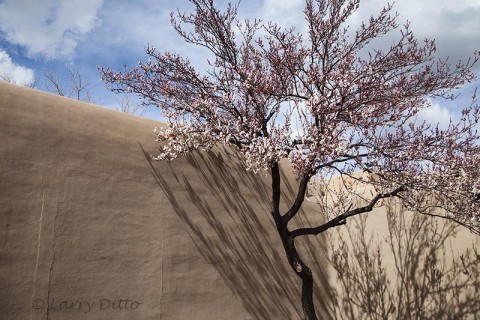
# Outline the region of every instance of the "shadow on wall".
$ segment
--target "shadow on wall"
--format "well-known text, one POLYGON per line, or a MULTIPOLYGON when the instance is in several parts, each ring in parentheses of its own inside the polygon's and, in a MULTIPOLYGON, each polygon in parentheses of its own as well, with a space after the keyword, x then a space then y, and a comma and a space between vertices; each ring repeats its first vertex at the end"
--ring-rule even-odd
MULTIPOLYGON (((480 319, 480 255, 477 248, 479 243, 478 237, 471 244, 464 243, 465 250, 454 249, 451 242, 458 232, 468 232, 452 222, 421 215, 410 212, 404 207, 390 200, 386 205, 386 233, 384 242, 376 242, 372 230, 367 229, 367 216, 362 216, 352 219, 353 224, 347 227, 342 234, 339 230, 332 244, 332 264, 337 274, 339 299, 336 308, 336 319, 346 320, 369 319, 423 319, 428 320, 451 319, 480 319), (390 261, 390 266, 385 262, 386 258, 390 261)), ((460 236, 467 238, 464 233, 460 236)))
MULTIPOLYGON (((167 181, 162 177, 149 156, 142 148, 151 168, 153 177, 166 195, 180 218, 186 223, 190 235, 202 256, 214 266, 230 289, 241 301, 246 311, 255 319, 301 319, 303 314, 300 301, 300 283, 289 266, 269 212, 269 207, 271 199, 267 185, 261 177, 246 171, 238 161, 238 156, 230 150, 220 149, 215 152, 196 153, 187 157, 188 163, 195 168, 203 184, 202 189, 191 185, 192 178, 174 172, 176 183, 167 181), (172 191, 172 187, 183 189, 195 210, 186 210, 172 191), (207 203, 199 193, 206 194, 215 198, 215 203, 207 203), (256 212, 254 208, 261 208, 261 212, 256 212)), ((323 252, 324 243, 320 237, 316 239, 302 242, 301 247, 308 256, 313 271, 320 281, 316 281, 316 297, 323 297, 317 301, 317 308, 323 319, 331 319, 329 308, 331 296, 324 294, 320 288, 329 286, 326 264, 318 258, 318 254, 323 252)), ((293 199, 293 188, 289 185, 284 176, 284 199, 288 202, 293 199)), ((309 223, 305 220, 296 223, 309 223)))

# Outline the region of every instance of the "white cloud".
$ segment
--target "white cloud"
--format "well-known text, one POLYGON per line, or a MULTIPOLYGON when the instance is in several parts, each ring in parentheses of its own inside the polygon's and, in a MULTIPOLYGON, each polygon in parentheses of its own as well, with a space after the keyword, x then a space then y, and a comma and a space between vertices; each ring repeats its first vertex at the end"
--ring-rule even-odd
POLYGON ((0 78, 9 82, 21 85, 27 86, 33 84, 35 80, 35 75, 33 70, 23 66, 14 63, 11 58, 6 51, 0 50, 0 78))
POLYGON ((171 27, 170 22, 170 12, 175 10, 178 4, 173 2, 154 2, 147 0, 139 0, 135 1, 130 1, 106 2, 103 10, 99 14, 102 21, 102 27, 95 31, 96 36, 100 36, 101 40, 105 39, 110 44, 119 45, 128 47, 137 46, 141 49, 148 43, 155 45, 161 43, 170 42, 172 34, 176 38, 176 34, 171 27))
MULTIPOLYGON (((401 26, 408 20, 411 24, 411 29, 419 40, 426 38, 435 39, 437 44, 437 55, 443 58, 449 56, 452 63, 455 63, 473 56, 474 51, 479 49, 480 37, 480 2, 477 0, 464 0, 460 1, 442 0, 403 0, 394 2, 393 12, 398 12, 399 16, 397 21, 401 26)), ((355 15, 355 23, 367 19, 370 15, 378 13, 382 8, 386 2, 375 0, 361 0, 359 11, 355 15)), ((398 36, 398 32, 394 32, 394 36, 398 36)), ((387 37, 387 42, 393 38, 387 37)))
MULTIPOLYGON (((400 16, 397 21, 402 26, 407 20, 411 22, 411 28, 419 40, 426 38, 437 39, 438 56, 444 58, 449 56, 452 63, 472 57, 475 50, 479 50, 480 36, 480 1, 474 0, 453 1, 449 0, 403 0, 395 1, 392 14, 398 12, 400 16)), ((271 20, 283 26, 294 26, 300 31, 305 33, 306 25, 303 12, 304 0, 264 0, 260 11, 250 13, 267 21, 271 20)), ((368 21, 371 15, 377 15, 385 5, 387 1, 371 0, 361 0, 359 9, 348 22, 352 31, 359 26, 361 21, 368 21)), ((399 33, 394 31, 390 36, 385 37, 374 44, 378 45, 389 45, 394 38, 398 39, 399 33)), ((252 6, 251 1, 242 1, 242 5, 252 6)))
POLYGON ((62 58, 70 58, 74 52, 78 42, 97 25, 98 21, 96 17, 98 9, 102 6, 103 0, 71 0, 67 1, 55 0, 5 0, 0 5, 0 30, 7 41, 26 47, 29 56, 42 56, 49 59, 62 58))
POLYGON ((298 29, 303 31, 306 27, 306 23, 304 17, 304 0, 264 0, 260 13, 259 18, 266 22, 271 21, 277 23, 281 26, 286 27, 294 27, 298 29))
POLYGON ((428 123, 433 125, 440 124, 440 127, 444 128, 449 125, 450 119, 454 119, 454 114, 450 112, 449 108, 442 106, 436 101, 429 99, 431 106, 425 109, 421 110, 418 114, 418 119, 422 121, 426 121, 428 123))
MULTIPOLYGON (((156 47, 159 52, 170 51, 189 58, 190 62, 201 72, 206 68, 206 60, 212 57, 209 51, 202 47, 186 43, 173 28, 170 22, 170 13, 175 12, 179 7, 180 12, 193 13, 195 8, 186 1, 163 1, 138 0, 130 2, 124 1, 118 3, 107 0, 99 15, 103 25, 94 31, 89 39, 91 46, 107 51, 109 56, 120 63, 125 63, 130 67, 138 61, 146 58, 144 47, 148 44, 156 47), (136 23, 128 23, 133 20, 136 23)), ((191 29, 186 25, 187 30, 191 29)))

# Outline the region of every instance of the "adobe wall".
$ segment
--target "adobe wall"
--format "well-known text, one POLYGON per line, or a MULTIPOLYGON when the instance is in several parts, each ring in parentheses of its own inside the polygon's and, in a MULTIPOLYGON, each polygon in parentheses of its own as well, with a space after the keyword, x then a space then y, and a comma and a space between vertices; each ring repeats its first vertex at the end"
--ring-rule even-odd
MULTIPOLYGON (((158 149, 152 130, 161 123, 34 90, 0 83, 0 320, 47 319, 51 320, 172 319, 301 319, 300 284, 288 265, 269 212, 270 182, 268 178, 247 173, 233 150, 220 148, 167 162, 150 161, 149 155, 158 149)), ((330 318, 328 311, 331 297, 324 288, 338 283, 324 260, 325 242, 324 237, 307 237, 298 240, 302 253, 316 278, 316 306, 324 320, 330 318)), ((367 219, 367 230, 381 239, 388 237, 385 210, 379 207, 367 219)), ((479 239, 463 229, 453 241, 453 251, 462 251, 479 239)), ((297 187, 286 169, 282 176, 283 202, 290 203, 297 187)), ((392 256, 387 252, 383 260, 395 277, 392 256)), ((304 210, 311 212, 319 209, 306 200, 304 210)), ((334 233, 334 237, 344 237, 345 233, 334 233)), ((296 223, 308 224, 313 222, 297 220, 296 223)))
MULTIPOLYGON (((0 82, 0 319, 48 319, 52 320, 103 319, 300 319, 299 283, 289 268, 269 213, 269 180, 246 172, 232 150, 219 149, 170 162, 150 162, 148 156, 157 149, 152 131, 158 122, 0 82)), ((317 255, 315 272, 324 283, 327 278, 324 263, 317 255)), ((284 186, 284 199, 290 198, 295 185, 284 186)), ((321 239, 312 245, 322 245, 321 239)))

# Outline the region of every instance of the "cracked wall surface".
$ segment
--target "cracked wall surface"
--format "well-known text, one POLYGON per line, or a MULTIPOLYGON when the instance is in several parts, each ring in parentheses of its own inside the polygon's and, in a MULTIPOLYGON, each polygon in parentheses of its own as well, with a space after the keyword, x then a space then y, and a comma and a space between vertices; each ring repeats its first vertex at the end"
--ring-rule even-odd
MULTIPOLYGON (((0 319, 145 319, 295 319, 300 317, 299 284, 289 268, 269 213, 269 179, 246 173, 233 150, 216 149, 208 153, 200 153, 171 162, 150 162, 148 155, 158 150, 152 131, 158 122, 129 115, 26 88, 0 83, 0 269, 0 319)), ((318 282, 327 282, 328 275, 321 259, 317 255, 314 270, 318 282)), ((283 198, 290 199, 296 187, 285 182, 283 198)), ((318 306, 321 310, 328 297, 317 291, 323 297, 318 306)), ((317 248, 324 245, 320 237, 313 245, 317 248)), ((294 181, 289 175, 283 175, 283 181, 294 181)))

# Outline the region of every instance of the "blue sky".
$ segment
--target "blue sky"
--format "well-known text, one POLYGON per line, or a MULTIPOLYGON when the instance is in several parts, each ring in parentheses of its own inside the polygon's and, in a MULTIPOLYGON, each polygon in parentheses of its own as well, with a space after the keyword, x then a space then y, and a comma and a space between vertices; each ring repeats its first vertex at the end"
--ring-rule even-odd
MULTIPOLYGON (((133 66, 145 57, 143 49, 146 44, 151 44, 161 51, 168 50, 189 56, 193 63, 201 67, 205 57, 205 51, 186 44, 171 28, 169 14, 178 8, 182 11, 189 11, 193 8, 186 0, 0 0, 0 74, 20 84, 28 82, 37 77, 37 89, 44 89, 42 76, 46 70, 54 71, 61 81, 65 81, 66 70, 69 66, 80 71, 84 79, 89 84, 95 104, 116 108, 122 98, 109 92, 101 81, 96 66, 100 65, 114 69, 120 69, 122 65, 133 66)), ((411 21, 411 26, 418 38, 422 39, 426 37, 436 39, 439 57, 450 57, 452 64, 472 56, 480 47, 480 0, 397 0, 394 8, 400 15, 398 22, 402 24, 407 20, 411 21)), ((303 15, 304 0, 243 0, 240 7, 240 18, 260 18, 266 21, 272 20, 286 26, 294 26, 300 30, 305 30, 303 15)), ((352 28, 381 9, 385 2, 381 0, 362 0, 360 9, 351 20, 352 28)), ((454 112, 451 105, 438 102, 424 115, 432 121, 446 121, 454 112)), ((468 100, 477 82, 463 90, 460 103, 468 100)), ((154 108, 148 112, 148 117, 155 117, 156 112, 154 108)), ((378 44, 389 43, 390 37, 379 40, 378 44)), ((219 0, 218 4, 221 8, 227 1, 219 0)))

